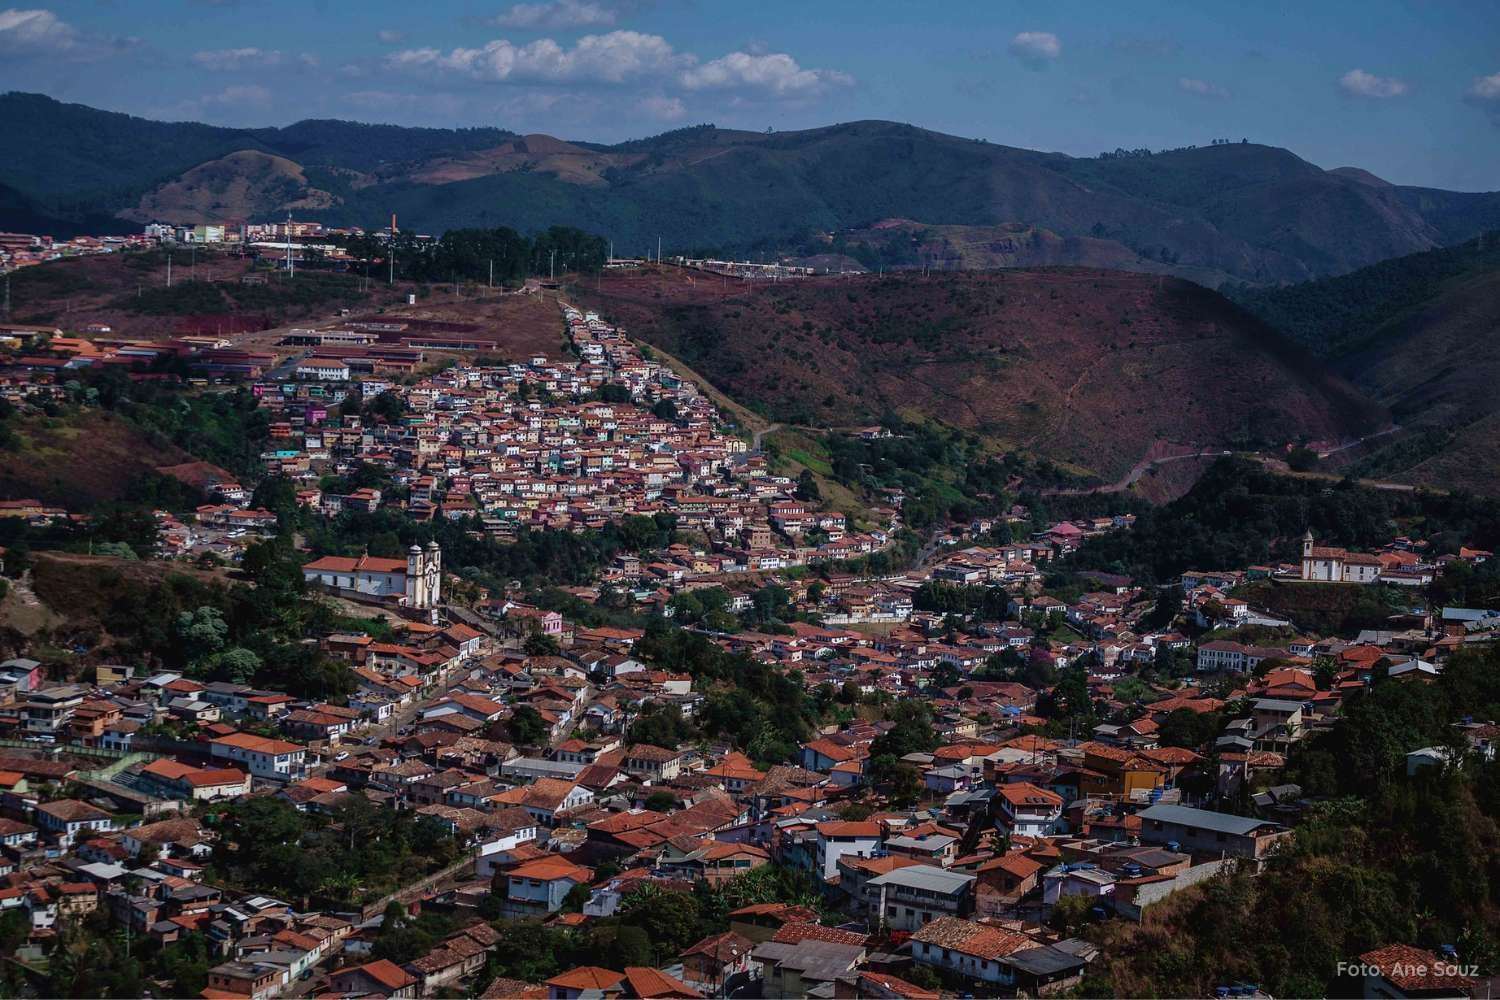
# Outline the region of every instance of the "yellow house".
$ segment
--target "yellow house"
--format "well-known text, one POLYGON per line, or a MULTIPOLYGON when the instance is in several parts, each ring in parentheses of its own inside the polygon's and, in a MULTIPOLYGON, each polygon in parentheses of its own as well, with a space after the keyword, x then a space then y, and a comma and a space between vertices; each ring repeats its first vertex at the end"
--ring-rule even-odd
POLYGON ((122 683, 130 679, 133 673, 133 667, 119 664, 102 664, 95 668, 96 673, 95 682, 99 687, 104 687, 122 683))
POLYGON ((1167 768, 1128 750, 1095 742, 1082 744, 1084 752, 1083 767, 1089 772, 1080 783, 1080 790, 1087 794, 1118 796, 1123 799, 1129 799, 1136 793, 1144 794, 1166 783, 1167 768))

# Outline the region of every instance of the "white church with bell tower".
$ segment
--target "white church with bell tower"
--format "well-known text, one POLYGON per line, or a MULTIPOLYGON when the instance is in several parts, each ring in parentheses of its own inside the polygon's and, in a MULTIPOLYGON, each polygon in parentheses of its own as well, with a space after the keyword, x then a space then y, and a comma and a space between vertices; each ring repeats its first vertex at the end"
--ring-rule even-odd
POLYGON ((437 541, 430 541, 424 549, 414 543, 408 550, 405 580, 405 594, 407 606, 417 608, 433 608, 441 603, 441 551, 437 541))

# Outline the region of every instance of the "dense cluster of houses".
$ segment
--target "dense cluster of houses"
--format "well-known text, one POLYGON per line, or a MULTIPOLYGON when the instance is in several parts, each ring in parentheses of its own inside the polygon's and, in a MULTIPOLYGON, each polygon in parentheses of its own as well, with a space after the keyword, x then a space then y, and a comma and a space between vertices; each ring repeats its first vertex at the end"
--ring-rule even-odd
MULTIPOLYGON (((655 746, 630 728, 650 709, 700 718, 709 693, 690 675, 662 669, 637 649, 643 630, 583 625, 506 590, 465 608, 445 604, 441 549, 413 546, 403 558, 319 557, 302 566, 306 582, 377 609, 386 629, 319 637, 321 652, 348 665, 356 689, 346 698, 316 701, 242 684, 103 664, 89 682, 49 683, 36 659, 0 662, 0 907, 24 915, 33 945, 92 912, 162 945, 201 934, 213 950, 206 1000, 294 994, 415 998, 481 986, 486 997, 627 998, 747 995, 935 999, 943 989, 1038 996, 1077 988, 1099 951, 1047 923, 1060 906, 1140 922, 1165 901, 1229 868, 1254 872, 1285 843, 1307 802, 1281 775, 1297 743, 1336 723, 1346 699, 1380 679, 1425 684, 1458 648, 1500 636, 1500 615, 1482 608, 1393 613, 1387 627, 1350 636, 1306 635, 1235 595, 1246 581, 1423 585, 1454 563, 1490 559, 1477 548, 1438 558, 1406 538, 1370 554, 1304 544, 1301 564, 1183 573, 1181 611, 1160 621, 1158 593, 1112 573, 1087 574, 1089 590, 1060 599, 1043 592, 1046 565, 1099 533, 1129 529, 1130 515, 1061 521, 1016 542, 994 543, 992 518, 954 528, 931 560, 905 573, 877 577, 838 570, 836 564, 885 547, 899 522, 899 497, 866 532, 813 502, 723 427, 711 402, 596 316, 565 306, 563 318, 578 361, 459 366, 404 384, 364 371, 326 330, 286 379, 254 385, 273 421, 265 468, 299 482, 298 501, 323 515, 396 506, 415 519, 456 518, 503 538, 521 525, 580 531, 631 515, 669 514, 695 541, 613 559, 596 585, 568 589, 586 603, 615 588, 641 610, 676 617, 688 596, 716 589, 728 614, 750 610, 760 589, 775 583, 799 619, 773 632, 695 625, 712 643, 850 704, 922 700, 932 709, 933 746, 881 761, 875 748, 896 725, 863 716, 819 731, 778 762, 712 741, 655 746), (407 963, 373 958, 388 900, 333 910, 214 882, 212 808, 253 795, 334 820, 352 797, 433 820, 460 846, 460 862, 397 893, 406 908, 450 913, 456 930, 407 963), (746 904, 727 914, 728 925, 657 967, 578 965, 540 982, 477 980, 504 935, 486 916, 577 928, 620 913, 635 892, 723 885, 771 864, 806 873, 829 920, 800 900, 746 904), (1064 735, 1050 725, 1056 670, 1082 665, 1087 696, 1106 723, 1064 735), (950 588, 996 588, 1004 614, 943 612, 921 598, 950 588), (383 422, 330 414, 349 392, 398 395, 405 415, 383 422), (401 498, 367 487, 332 493, 317 484, 360 463, 384 468, 401 498), (1213 730, 1188 742, 1170 735, 1205 717, 1213 730)), ((161 469, 212 497, 188 519, 159 513, 163 555, 236 554, 245 541, 278 525, 228 473, 200 462, 161 469)), ((1401 963, 1436 957, 1396 942, 1361 956, 1373 996, 1422 992, 1401 963)), ((1408 755, 1408 774, 1448 764, 1458 746, 1492 757, 1500 726, 1468 719, 1447 744, 1408 755)), ((0 502, 0 516, 47 521, 67 514, 26 500, 0 502)))
POLYGON ((67 239, 28 233, 0 232, 0 273, 65 258, 107 253, 129 248, 142 248, 154 245, 154 240, 144 234, 124 236, 77 236, 67 239))
MULTIPOLYGON (((887 547, 900 516, 894 507, 874 511, 882 526, 856 531, 846 515, 797 498, 797 483, 772 473, 764 456, 750 453, 744 440, 724 432, 713 404, 665 366, 646 358, 624 337, 593 315, 565 307, 564 316, 579 362, 552 362, 541 356, 505 366, 454 367, 407 385, 375 376, 354 383, 347 363, 337 370, 312 364, 333 359, 312 357, 298 363, 314 375, 252 387, 272 417, 264 467, 301 483, 298 501, 324 515, 396 505, 414 519, 477 518, 486 530, 504 539, 521 526, 581 531, 632 515, 670 514, 679 530, 699 533, 708 545, 641 568, 634 580, 646 587, 730 573, 763 573, 813 563, 852 559, 887 547), (368 400, 387 392, 399 394, 406 416, 393 424, 329 414, 351 391, 368 400), (347 472, 361 462, 386 470, 401 499, 368 487, 336 495, 318 487, 324 476, 347 472)), ((274 514, 249 507, 249 494, 230 474, 199 462, 160 470, 202 488, 215 501, 197 510, 196 524, 161 514, 165 555, 234 554, 232 538, 275 529, 274 514)), ((888 600, 864 614, 900 618, 888 600)), ((624 582, 632 568, 622 565, 612 582, 624 582)))
MULTIPOLYGON (((1304 805, 1299 789, 1278 779, 1292 745, 1336 719, 1342 700, 1371 683, 1376 671, 1421 684, 1459 644, 1488 637, 1495 624, 1457 608, 1408 629, 1258 648, 1210 639, 1196 648, 1204 678, 1128 700, 1116 696, 1142 644, 1190 647, 1178 632, 1130 633, 1146 598, 1123 580, 1103 580, 1100 591, 1053 605, 1017 598, 1014 621, 962 625, 924 611, 877 633, 797 622, 787 634, 714 634, 716 644, 835 690, 926 700, 933 708, 938 746, 900 759, 917 786, 915 805, 893 810, 873 791, 873 748, 892 723, 858 722, 825 730, 799 747, 795 762, 763 763, 725 745, 656 746, 629 740, 630 725, 648 705, 670 705, 688 720, 702 711, 704 694, 691 677, 660 670, 633 655, 641 631, 576 625, 555 612, 498 598, 471 624, 404 620, 390 637, 335 633, 320 640, 325 652, 350 664, 359 689, 339 705, 170 673, 138 678, 126 667, 100 667, 94 684, 46 684, 35 660, 0 664, 10 706, 0 711, 0 731, 63 756, 14 753, 0 761, 0 850, 9 865, 0 905, 23 908, 39 941, 66 918, 98 910, 163 943, 202 932, 219 952, 205 996, 270 997, 315 979, 327 993, 420 996, 472 981, 498 938, 479 910, 576 926, 612 915, 644 885, 672 892, 729 881, 770 863, 807 872, 845 922, 835 927, 793 903, 749 905, 729 915, 730 929, 695 943, 662 968, 572 968, 544 983, 495 982, 488 996, 716 996, 756 983, 768 995, 935 996, 912 981, 966 981, 980 989, 1038 995, 1076 986, 1097 950, 1051 930, 1044 917, 1069 897, 1082 897, 1094 912, 1132 919, 1232 864, 1254 870, 1283 843, 1304 805), (319 911, 205 882, 216 833, 193 817, 206 804, 265 794, 331 817, 351 795, 437 819, 465 849, 461 865, 403 900, 458 915, 461 930, 404 965, 369 959, 381 914, 319 911), (985 668, 1007 650, 1058 664, 1086 662, 1091 696, 1113 722, 1064 739, 1041 736, 1040 687, 985 677, 985 668), (1227 718, 1221 734, 1195 749, 1161 742, 1162 728, 1183 712, 1227 718), (508 725, 524 707, 543 724, 539 744, 515 746, 508 725), (518 647, 538 633, 556 641, 561 652, 530 656, 518 647), (1080 641, 1057 645, 1048 631, 1067 622, 1080 641), (107 754, 124 766, 83 765, 88 754, 107 754), (1218 811, 1226 800, 1251 803, 1236 815, 1218 811)), ((1190 573, 1183 578, 1186 616, 1201 587, 1223 594, 1229 573, 1190 573)), ((1455 737, 1490 754, 1500 728, 1473 722, 1455 737)), ((1410 770, 1443 763, 1446 746, 1412 754, 1410 770)), ((823 585, 847 592, 867 583, 830 577, 823 585)), ((951 558, 981 564, 990 556, 971 548, 951 558)))

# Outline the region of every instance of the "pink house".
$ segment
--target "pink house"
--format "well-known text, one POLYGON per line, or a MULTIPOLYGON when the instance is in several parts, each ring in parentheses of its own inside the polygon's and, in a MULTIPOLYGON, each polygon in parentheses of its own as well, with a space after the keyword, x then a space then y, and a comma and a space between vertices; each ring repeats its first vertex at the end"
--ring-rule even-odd
POLYGON ((563 616, 556 611, 546 610, 526 605, 511 604, 502 611, 505 618, 525 628, 535 627, 541 634, 557 637, 563 633, 563 616))

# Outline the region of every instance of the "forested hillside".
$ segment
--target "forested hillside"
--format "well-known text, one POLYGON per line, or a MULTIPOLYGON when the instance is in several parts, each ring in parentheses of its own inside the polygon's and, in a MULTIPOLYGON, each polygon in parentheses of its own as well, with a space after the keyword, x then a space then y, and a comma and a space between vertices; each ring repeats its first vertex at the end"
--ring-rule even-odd
POLYGON ((1230 295, 1272 326, 1320 356, 1369 395, 1386 402, 1404 431, 1359 456, 1353 470, 1368 475, 1495 493, 1500 486, 1500 401, 1493 388, 1500 383, 1500 340, 1493 334, 1500 325, 1500 235, 1491 232, 1457 246, 1389 260, 1342 276, 1276 289, 1232 289, 1230 295))

